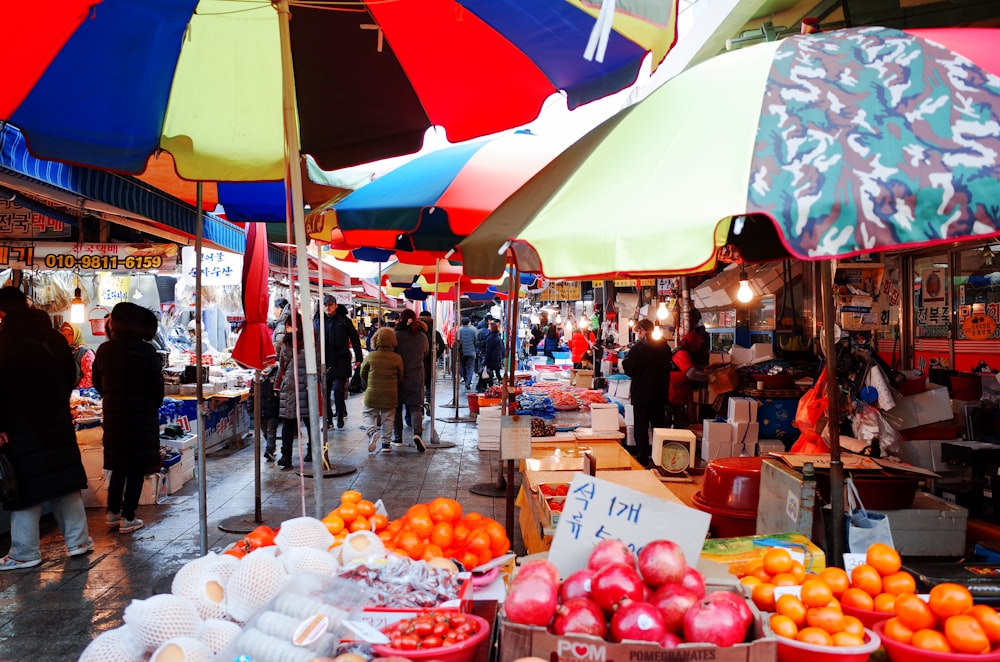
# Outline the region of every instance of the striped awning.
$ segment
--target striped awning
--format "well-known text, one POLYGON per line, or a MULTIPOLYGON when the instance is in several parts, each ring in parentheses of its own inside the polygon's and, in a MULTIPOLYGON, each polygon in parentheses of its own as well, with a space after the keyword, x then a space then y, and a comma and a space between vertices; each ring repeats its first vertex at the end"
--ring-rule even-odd
MULTIPOLYGON (((125 216, 131 216, 150 225, 149 233, 156 235, 156 227, 165 227, 194 238, 196 230, 196 208, 133 177, 59 162, 38 159, 29 152, 23 135, 15 127, 0 123, 0 172, 28 182, 40 182, 67 192, 120 209, 125 216)), ((224 249, 240 253, 245 252, 245 233, 243 229, 210 214, 204 214, 203 219, 203 234, 205 241, 224 249)))

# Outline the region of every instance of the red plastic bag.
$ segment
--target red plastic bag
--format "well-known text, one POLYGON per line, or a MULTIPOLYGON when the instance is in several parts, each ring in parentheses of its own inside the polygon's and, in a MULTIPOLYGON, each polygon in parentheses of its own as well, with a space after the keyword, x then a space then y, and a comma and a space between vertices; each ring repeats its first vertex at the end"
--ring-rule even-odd
POLYGON ((826 373, 824 370, 815 383, 802 397, 799 402, 793 425, 803 432, 813 431, 828 412, 828 400, 826 394, 826 373))

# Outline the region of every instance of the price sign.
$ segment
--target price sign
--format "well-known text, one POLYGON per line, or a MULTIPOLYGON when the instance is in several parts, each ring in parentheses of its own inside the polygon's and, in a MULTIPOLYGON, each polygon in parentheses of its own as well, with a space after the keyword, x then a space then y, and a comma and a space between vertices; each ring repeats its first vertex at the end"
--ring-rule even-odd
POLYGON ((710 514, 648 495, 605 480, 580 473, 575 473, 556 530, 548 558, 564 576, 584 567, 593 545, 605 538, 619 539, 635 552, 648 542, 660 539, 672 540, 680 546, 688 563, 693 566, 700 556, 711 518, 710 514))

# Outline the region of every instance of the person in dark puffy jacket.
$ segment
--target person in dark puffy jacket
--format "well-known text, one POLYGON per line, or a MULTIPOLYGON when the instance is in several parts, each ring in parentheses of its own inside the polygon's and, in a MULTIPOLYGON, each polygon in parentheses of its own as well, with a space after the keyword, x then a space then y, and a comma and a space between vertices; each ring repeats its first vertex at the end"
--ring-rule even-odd
POLYGON ((107 523, 119 526, 119 533, 130 533, 142 527, 144 522, 135 515, 146 474, 156 473, 160 469, 159 409, 165 396, 160 358, 150 341, 156 333, 157 321, 152 311, 132 303, 122 301, 112 309, 109 325, 111 338, 98 347, 93 367, 94 387, 103 397, 104 467, 111 471, 108 490, 107 523))
POLYGON ((502 377, 501 373, 505 354, 505 349, 504 342, 501 335, 498 322, 491 322, 485 341, 485 366, 487 370, 488 377, 482 389, 502 382, 502 377))
MULTIPOLYGON (((353 368, 360 366, 363 356, 359 334, 353 322, 348 316, 348 307, 338 303, 332 295, 324 295, 323 338, 326 369, 325 374, 322 407, 327 413, 327 425, 331 428, 335 416, 337 429, 342 429, 347 412, 346 403, 347 384, 352 375, 353 368), (330 400, 331 392, 333 396, 332 406, 330 400)), ((319 316, 314 318, 314 329, 319 342, 319 316)))
POLYGON ((20 487, 18 501, 4 503, 4 508, 10 510, 11 544, 8 555, 0 559, 0 571, 34 567, 41 565, 39 522, 43 502, 50 503, 71 556, 85 554, 93 549, 80 490, 87 488, 87 480, 75 434, 69 402, 76 376, 76 367, 67 342, 54 328, 44 310, 28 309, 26 297, 16 288, 6 287, 0 297, 0 315, 3 319, 0 335, 0 445, 5 448, 20 487))

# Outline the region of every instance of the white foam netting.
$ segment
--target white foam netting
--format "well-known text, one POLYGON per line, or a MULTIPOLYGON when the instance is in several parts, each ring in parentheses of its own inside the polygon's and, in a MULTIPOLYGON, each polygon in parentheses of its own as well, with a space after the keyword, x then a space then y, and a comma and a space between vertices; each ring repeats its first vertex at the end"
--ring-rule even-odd
POLYGON ((211 570, 217 574, 227 582, 235 572, 240 563, 240 559, 234 556, 226 554, 216 555, 210 564, 211 570))
POLYGON ((309 572, 324 575, 334 575, 339 565, 333 554, 319 549, 302 547, 294 547, 287 552, 282 554, 279 558, 283 563, 287 572, 292 575, 304 572, 309 572))
POLYGON ((216 573, 212 570, 204 570, 192 581, 186 583, 185 592, 179 593, 175 591, 176 595, 190 599, 195 606, 201 619, 222 618, 226 615, 225 599, 226 591, 224 587, 226 582, 216 573))
POLYGON ((135 600, 125 609, 123 619, 130 633, 146 651, 154 650, 169 639, 182 636, 193 636, 200 625, 201 619, 193 602, 185 597, 169 594, 158 594, 144 600, 135 600))
POLYGON ((266 547, 252 552, 242 559, 236 571, 226 586, 226 610, 229 617, 240 623, 245 623, 262 607, 275 596, 288 576, 282 563, 266 547))
POLYGON ((78 662, 143 662, 146 658, 142 645, 132 636, 127 627, 125 626, 103 632, 90 642, 81 655, 78 662))
POLYGON ((175 573, 171 586, 171 592, 176 595, 185 595, 190 593, 193 585, 204 570, 210 567, 218 557, 214 552, 210 552, 206 555, 195 559, 185 564, 175 573))
POLYGON ((326 551, 333 543, 333 536, 320 520, 310 517, 299 517, 282 522, 279 533, 275 537, 275 542, 282 553, 287 553, 292 547, 304 547, 318 549, 326 551))
POLYGON ((150 662, 209 662, 214 654, 208 646, 194 637, 185 636, 174 638, 164 642, 153 654, 150 658, 150 662))
POLYGON ((201 642, 205 644, 216 654, 228 647, 239 635, 241 631, 241 627, 237 624, 230 621, 219 619, 206 619, 198 630, 197 637, 201 642))

